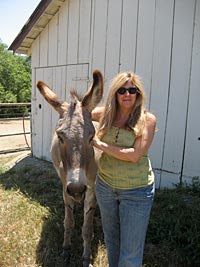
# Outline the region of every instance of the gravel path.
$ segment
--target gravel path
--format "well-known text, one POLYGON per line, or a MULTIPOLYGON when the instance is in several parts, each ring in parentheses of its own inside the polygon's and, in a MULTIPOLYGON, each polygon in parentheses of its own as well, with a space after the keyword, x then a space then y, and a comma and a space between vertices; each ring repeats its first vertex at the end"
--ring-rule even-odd
MULTIPOLYGON (((28 146, 31 146, 31 141, 30 143, 31 137, 30 139, 30 134, 26 134, 28 145, 27 144, 25 139, 24 134, 20 135, 10 136, 2 137, 1 135, 0 140, 0 152, 2 155, 2 152, 12 150, 18 150, 26 148, 28 148, 28 146)), ((19 133, 23 133, 24 132, 23 127, 23 120, 21 119, 17 119, 13 120, 0 120, 0 135, 13 134, 19 133)), ((25 119, 24 123, 25 127, 25 132, 30 132, 30 121, 29 119, 25 119)))

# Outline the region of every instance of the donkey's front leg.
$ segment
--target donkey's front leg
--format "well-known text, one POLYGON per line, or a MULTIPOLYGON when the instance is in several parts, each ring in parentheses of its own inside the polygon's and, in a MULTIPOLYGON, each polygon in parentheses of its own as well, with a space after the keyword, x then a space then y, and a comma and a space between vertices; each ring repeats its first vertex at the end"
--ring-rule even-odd
POLYGON ((96 199, 93 187, 92 189, 87 190, 84 203, 84 221, 82 230, 83 244, 84 248, 83 255, 83 267, 88 267, 93 265, 90 264, 91 258, 91 242, 93 238, 93 218, 96 205, 96 199))
POLYGON ((73 208, 73 203, 68 203, 66 200, 65 203, 65 210, 64 227, 64 237, 63 248, 63 252, 64 262, 67 264, 69 264, 71 255, 71 235, 75 225, 74 221, 73 208))

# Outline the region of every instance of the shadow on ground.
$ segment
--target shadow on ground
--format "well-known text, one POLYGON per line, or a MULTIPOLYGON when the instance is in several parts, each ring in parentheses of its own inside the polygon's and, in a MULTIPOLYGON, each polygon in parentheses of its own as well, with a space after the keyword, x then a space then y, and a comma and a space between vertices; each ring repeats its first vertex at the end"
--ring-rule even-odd
MULTIPOLYGON (((64 267, 63 260, 61 255, 62 251, 63 234, 64 206, 62 196, 62 185, 51 163, 34 158, 29 155, 18 161, 0 177, 0 182, 4 187, 6 189, 14 188, 19 190, 29 198, 37 202, 41 205, 47 207, 50 211, 50 215, 46 218, 44 220, 42 232, 37 248, 37 263, 42 266, 47 267, 64 267)), ((69 267, 77 267, 82 266, 82 262, 81 258, 82 252, 82 242, 81 231, 83 220, 83 206, 75 206, 74 214, 75 216, 75 229, 72 238, 72 255, 69 267)), ((92 252, 94 260, 96 257, 99 243, 103 243, 103 238, 101 222, 98 207, 97 207, 95 212, 94 221, 94 238, 92 244, 92 252)))

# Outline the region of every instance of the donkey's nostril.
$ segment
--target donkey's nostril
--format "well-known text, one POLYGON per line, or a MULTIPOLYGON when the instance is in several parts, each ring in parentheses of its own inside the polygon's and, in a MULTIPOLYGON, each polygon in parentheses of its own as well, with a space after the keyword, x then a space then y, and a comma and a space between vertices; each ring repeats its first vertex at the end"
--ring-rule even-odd
POLYGON ((85 194, 86 190, 87 190, 87 186, 83 184, 75 183, 69 183, 67 186, 66 190, 69 195, 74 197, 78 195, 80 196, 81 195, 85 194))

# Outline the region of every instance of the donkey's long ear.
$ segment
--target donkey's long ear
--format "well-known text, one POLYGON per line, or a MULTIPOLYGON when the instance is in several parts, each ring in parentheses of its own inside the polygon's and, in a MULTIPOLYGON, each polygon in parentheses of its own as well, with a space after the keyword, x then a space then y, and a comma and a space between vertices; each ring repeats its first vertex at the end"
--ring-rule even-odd
POLYGON ((93 73, 93 82, 91 87, 88 91, 84 97, 82 101, 82 106, 87 108, 90 113, 97 105, 101 100, 102 99, 104 87, 103 82, 103 77, 100 71, 96 70, 93 73))
POLYGON ((44 83, 45 82, 39 81, 37 82, 37 86, 40 92, 48 103, 49 103, 61 116, 66 109, 67 109, 68 105, 65 101, 61 100, 49 87, 49 86, 44 83))

